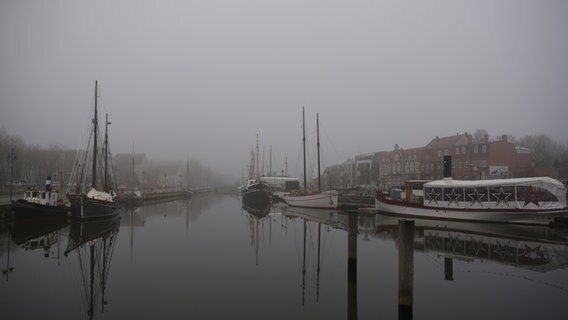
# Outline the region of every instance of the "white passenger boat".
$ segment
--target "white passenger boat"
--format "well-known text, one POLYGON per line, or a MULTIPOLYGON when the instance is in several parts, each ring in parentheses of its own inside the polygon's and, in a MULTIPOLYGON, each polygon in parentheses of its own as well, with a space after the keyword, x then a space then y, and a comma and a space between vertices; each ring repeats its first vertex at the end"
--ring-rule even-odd
POLYGON ((546 224, 552 222, 554 217, 568 214, 566 199, 566 186, 559 181, 548 177, 501 179, 491 180, 453 180, 449 178, 423 183, 423 196, 415 199, 395 200, 380 191, 376 193, 375 206, 378 211, 413 217, 425 217, 429 218, 517 223, 527 223, 546 224))

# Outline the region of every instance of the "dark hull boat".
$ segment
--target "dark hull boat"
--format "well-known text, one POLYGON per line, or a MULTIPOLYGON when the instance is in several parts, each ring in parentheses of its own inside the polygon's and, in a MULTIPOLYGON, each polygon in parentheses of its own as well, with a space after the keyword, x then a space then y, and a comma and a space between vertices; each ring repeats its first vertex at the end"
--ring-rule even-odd
POLYGON ((51 176, 48 176, 47 179, 45 189, 32 188, 25 191, 23 197, 12 202, 10 210, 15 218, 21 218, 26 219, 58 216, 65 217, 71 209, 62 201, 60 191, 52 189, 51 180, 51 176))
POLYGON ((92 198, 88 195, 82 195, 74 196, 68 195, 71 204, 70 209, 72 218, 83 219, 91 219, 106 218, 118 215, 117 208, 118 210, 116 203, 113 201, 101 200, 92 198))
POLYGON ((242 202, 242 207, 248 212, 254 215, 259 215, 264 216, 268 214, 272 205, 272 200, 273 196, 270 187, 266 183, 258 181, 253 180, 249 180, 246 187, 241 190, 242 202))
POLYGON ((109 164, 108 129, 108 113, 105 123, 105 132, 103 146, 98 146, 98 134, 99 136, 97 105, 97 82, 95 82, 95 92, 94 115, 92 121, 93 126, 91 132, 92 133, 87 142, 87 146, 93 146, 85 151, 78 153, 76 165, 74 171, 72 172, 70 185, 75 185, 76 189, 72 192, 67 192, 67 197, 71 204, 71 214, 73 218, 80 219, 94 219, 111 217, 118 214, 118 206, 113 192, 111 175, 108 168, 113 167, 109 164), (86 184, 87 178, 90 174, 90 190, 86 184), (96 184, 99 181, 103 181, 102 186, 96 184), (99 149, 103 151, 101 156, 99 149), (103 165, 97 165, 97 163, 103 163, 103 165))
POLYGON ((15 218, 20 218, 25 219, 47 217, 54 217, 58 216, 63 217, 68 215, 70 208, 62 205, 60 206, 55 205, 55 206, 32 203, 27 201, 23 199, 19 199, 12 202, 11 210, 15 218))

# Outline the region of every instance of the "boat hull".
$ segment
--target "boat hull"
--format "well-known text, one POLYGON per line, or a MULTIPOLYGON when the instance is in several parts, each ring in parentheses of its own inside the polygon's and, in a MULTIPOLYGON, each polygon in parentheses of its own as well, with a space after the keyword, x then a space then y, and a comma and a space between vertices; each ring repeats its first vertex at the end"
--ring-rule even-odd
POLYGON ((568 208, 548 210, 532 210, 510 209, 479 209, 427 207, 421 204, 387 199, 379 195, 375 196, 375 209, 383 213, 401 215, 399 216, 439 219, 492 222, 513 223, 538 224, 547 224, 552 223, 555 217, 568 214, 568 208))
POLYGON ((325 191, 320 193, 308 195, 283 195, 282 198, 288 206, 297 207, 307 208, 328 209, 338 209, 338 192, 331 190, 333 191, 325 191))
POLYGON ((58 216, 62 217, 67 216, 68 212, 70 211, 70 207, 60 206, 46 205, 42 204, 32 203, 22 199, 17 200, 12 202, 11 210, 15 218, 26 218, 24 219, 32 218, 51 217, 58 216))
POLYGON ((72 218, 77 219, 98 219, 107 218, 118 215, 118 210, 117 206, 115 202, 93 199, 88 197, 84 195, 78 196, 68 196, 71 203, 71 214, 72 218))

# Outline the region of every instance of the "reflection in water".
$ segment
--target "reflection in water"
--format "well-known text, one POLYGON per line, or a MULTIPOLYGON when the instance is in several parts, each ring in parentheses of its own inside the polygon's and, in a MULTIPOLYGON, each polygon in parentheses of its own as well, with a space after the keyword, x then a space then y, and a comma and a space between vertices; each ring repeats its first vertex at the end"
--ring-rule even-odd
POLYGON ((292 319, 336 319, 411 318, 468 319, 491 318, 536 319, 529 302, 536 299, 540 302, 538 313, 549 319, 559 313, 568 300, 567 283, 568 249, 565 230, 538 227, 415 220, 414 230, 407 239, 398 218, 379 215, 360 215, 327 210, 275 207, 267 214, 260 217, 242 209, 242 201, 234 195, 206 197, 147 206, 123 213, 120 222, 123 229, 118 235, 118 222, 106 221, 94 225, 53 220, 42 224, 25 223, 0 225, 0 268, 10 280, 0 285, 2 318, 48 318, 68 319, 89 318, 120 319, 177 318, 226 318, 228 314, 249 319, 283 318, 292 319), (398 305, 406 293, 410 305, 406 314, 398 305), (24 308, 19 301, 32 301, 38 308, 24 308), (494 298, 486 298, 486 292, 494 292, 494 298), (59 288, 56 295, 51 288, 59 288))
POLYGON ((270 213, 272 203, 268 197, 263 195, 262 197, 242 197, 242 208, 250 214, 258 218, 262 218, 266 216, 270 213))
POLYGON ((358 225, 358 212, 340 213, 336 210, 292 207, 287 207, 282 210, 284 216, 291 219, 300 218, 303 220, 303 241, 302 264, 302 306, 305 302, 306 255, 306 248, 307 226, 308 222, 317 223, 317 254, 316 277, 316 301, 319 302, 321 262, 321 230, 322 224, 327 226, 348 231, 347 260, 347 284, 348 290, 347 309, 347 318, 353 320, 358 318, 357 303, 357 247, 358 225))
POLYGON ((66 218, 54 217, 26 220, 16 219, 11 221, 8 227, 11 237, 15 244, 27 250, 32 250, 41 249, 44 253, 44 257, 49 257, 54 254, 51 252, 54 245, 60 243, 61 239, 61 234, 60 230, 68 225, 66 218))
POLYGON ((106 304, 108 303, 105 299, 105 293, 112 255, 114 251, 116 234, 118 233, 120 220, 117 216, 110 219, 87 221, 75 221, 71 222, 69 234, 69 240, 64 255, 67 256, 72 253, 76 253, 81 273, 81 282, 86 305, 88 319, 93 319, 97 312, 104 313, 106 304), (97 307, 100 303, 100 309, 97 307))
POLYGON ((449 221, 396 219, 388 216, 376 215, 376 228, 378 233, 388 233, 395 239, 399 239, 399 319, 412 319, 414 264, 414 251, 432 253, 444 259, 444 280, 449 281, 454 281, 454 260, 470 261, 477 260, 481 262, 488 261, 523 269, 540 272, 546 272, 563 268, 568 265, 568 240, 565 229, 557 229, 541 226, 527 226, 503 224, 455 222, 449 221))
MULTIPOLYGON (((544 226, 532 226, 484 223, 473 223, 415 219, 414 250, 435 253, 442 256, 453 259, 489 261, 535 271, 544 272, 562 268, 568 265, 568 230, 551 228, 544 226)), ((388 232, 396 227, 397 219, 390 217, 377 215, 377 232, 388 232)), ((444 262, 450 272, 453 267, 451 262, 444 262)), ((446 278, 453 279, 453 275, 447 274, 446 278)))
POLYGON ((399 235, 400 233, 398 268, 398 305, 399 319, 412 319, 413 309, 413 304, 414 264, 414 232, 415 220, 400 219, 399 222, 399 235))

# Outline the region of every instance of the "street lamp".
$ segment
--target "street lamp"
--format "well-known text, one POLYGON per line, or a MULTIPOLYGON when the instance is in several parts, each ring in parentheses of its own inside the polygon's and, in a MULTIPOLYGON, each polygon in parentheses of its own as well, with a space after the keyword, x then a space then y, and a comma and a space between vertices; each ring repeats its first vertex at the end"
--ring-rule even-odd
POLYGON ((12 203, 13 185, 13 163, 16 158, 16 155, 14 154, 14 150, 12 147, 11 152, 8 156, 8 157, 10 160, 10 203, 12 203))

